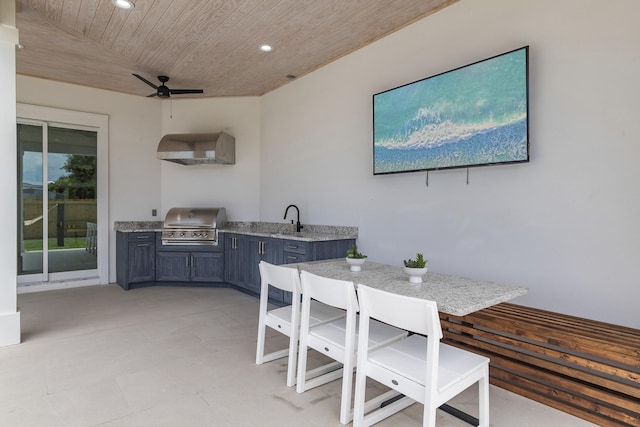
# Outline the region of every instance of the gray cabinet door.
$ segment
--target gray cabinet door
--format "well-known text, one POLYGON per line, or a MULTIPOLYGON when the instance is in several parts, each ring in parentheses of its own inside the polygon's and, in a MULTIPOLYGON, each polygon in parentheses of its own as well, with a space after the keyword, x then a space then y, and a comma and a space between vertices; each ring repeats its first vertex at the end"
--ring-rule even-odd
POLYGON ((191 252, 191 270, 190 279, 194 282, 224 282, 224 252, 191 252))
POLYGON ((246 245, 246 236, 241 235, 225 233, 225 281, 236 286, 244 287, 244 281, 245 271, 244 269, 246 245))
POLYGON ((180 281, 185 282, 190 280, 190 254, 187 252, 180 252, 162 251, 157 253, 157 266, 156 277, 158 281, 169 281, 176 282, 180 281))
POLYGON ((155 244, 152 242, 133 242, 128 244, 128 256, 127 265, 128 275, 127 273, 129 283, 134 283, 152 281, 155 279, 155 244))
MULTIPOLYGON (((259 262, 263 260, 276 265, 282 264, 283 248, 282 239, 248 236, 247 239, 247 247, 248 249, 246 270, 246 288, 251 291, 256 293, 260 293, 260 289, 261 281, 259 269, 259 262)), ((281 291, 272 289, 270 295, 275 301, 282 301, 281 291)))

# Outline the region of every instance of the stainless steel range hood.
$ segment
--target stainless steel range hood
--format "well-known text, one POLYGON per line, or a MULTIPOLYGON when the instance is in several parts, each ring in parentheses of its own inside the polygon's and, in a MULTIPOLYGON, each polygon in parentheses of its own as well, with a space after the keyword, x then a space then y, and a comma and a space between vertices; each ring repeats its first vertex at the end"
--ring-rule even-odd
POLYGON ((214 164, 235 164, 235 138, 223 132, 218 133, 194 134, 169 134, 164 136, 158 145, 157 154, 158 159, 165 160, 185 165, 214 164))

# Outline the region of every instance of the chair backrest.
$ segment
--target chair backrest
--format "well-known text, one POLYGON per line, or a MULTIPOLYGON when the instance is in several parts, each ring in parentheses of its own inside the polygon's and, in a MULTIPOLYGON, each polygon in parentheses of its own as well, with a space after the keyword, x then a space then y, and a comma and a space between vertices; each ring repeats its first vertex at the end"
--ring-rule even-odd
POLYGON ((309 297, 327 305, 346 310, 352 310, 359 311, 359 307, 353 282, 334 279, 324 277, 313 274, 303 270, 300 274, 303 295, 309 297))
POLYGON ((359 284, 357 288, 357 292, 362 312, 368 316, 399 328, 418 333, 438 340, 442 339, 442 331, 436 303, 433 301, 394 294, 359 284))
POLYGON ((300 278, 297 268, 279 266, 262 261, 259 262, 259 268, 261 277, 262 291, 268 289, 268 285, 299 295, 301 291, 300 278))

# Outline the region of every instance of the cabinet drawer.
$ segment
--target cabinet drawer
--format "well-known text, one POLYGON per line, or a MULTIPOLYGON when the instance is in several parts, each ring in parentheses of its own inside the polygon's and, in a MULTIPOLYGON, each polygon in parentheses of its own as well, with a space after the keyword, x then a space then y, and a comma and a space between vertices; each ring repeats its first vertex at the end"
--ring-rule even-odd
POLYGON ((311 261, 311 257, 309 255, 292 252, 283 252, 283 263, 286 264, 304 262, 311 261))
POLYGON ((128 241, 131 242, 135 242, 148 241, 156 243, 155 242, 155 232, 131 232, 126 234, 128 234, 128 241))
POLYGON ((285 240, 283 248, 284 252, 288 252, 298 254, 302 254, 302 255, 310 253, 310 244, 306 242, 302 242, 291 240, 285 240))

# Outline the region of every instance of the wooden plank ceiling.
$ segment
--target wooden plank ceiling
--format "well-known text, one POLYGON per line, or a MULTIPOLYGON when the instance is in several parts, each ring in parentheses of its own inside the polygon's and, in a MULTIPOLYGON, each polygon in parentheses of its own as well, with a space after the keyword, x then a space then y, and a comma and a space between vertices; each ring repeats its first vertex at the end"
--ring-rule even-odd
POLYGON ((109 0, 16 0, 16 21, 23 49, 18 50, 16 61, 17 73, 37 77, 143 96, 155 93, 153 89, 131 75, 136 73, 157 84, 156 75, 170 76, 167 86, 173 89, 204 89, 204 95, 173 95, 177 97, 210 97, 262 95, 291 81, 291 76, 300 77, 453 3, 458 0, 134 0, 135 8, 129 11, 116 9, 109 0), (273 52, 265 53, 258 49, 261 44, 273 45, 273 52))

